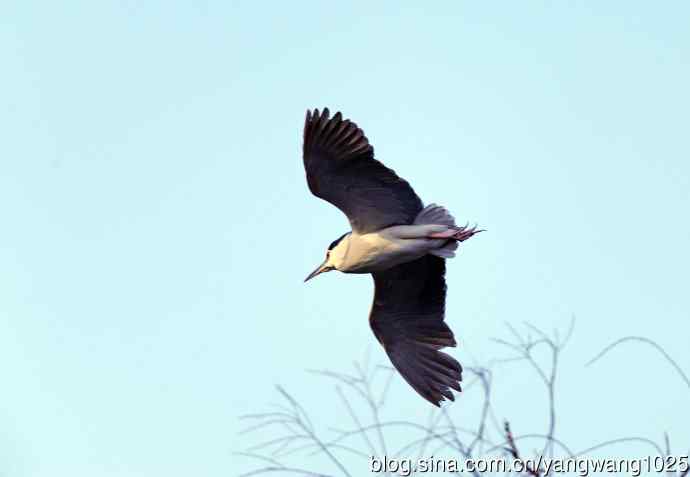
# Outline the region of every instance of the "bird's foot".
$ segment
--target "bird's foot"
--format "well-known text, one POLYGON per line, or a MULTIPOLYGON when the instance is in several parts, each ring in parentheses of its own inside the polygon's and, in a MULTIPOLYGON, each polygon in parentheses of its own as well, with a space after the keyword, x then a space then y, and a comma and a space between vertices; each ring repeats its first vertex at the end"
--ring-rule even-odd
POLYGON ((443 232, 433 233, 429 235, 429 238, 455 240, 459 242, 463 242, 476 234, 485 230, 481 229, 477 229, 476 225, 470 228, 466 225, 462 227, 454 227, 448 230, 443 232))

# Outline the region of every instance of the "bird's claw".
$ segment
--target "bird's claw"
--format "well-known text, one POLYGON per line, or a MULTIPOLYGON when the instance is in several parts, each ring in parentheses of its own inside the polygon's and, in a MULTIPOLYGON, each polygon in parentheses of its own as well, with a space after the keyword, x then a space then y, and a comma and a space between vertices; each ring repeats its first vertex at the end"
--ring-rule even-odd
POLYGON ((464 226, 459 228, 452 238, 460 242, 462 242, 468 239, 478 233, 485 231, 482 229, 478 229, 476 224, 470 228, 468 228, 468 223, 464 226))
POLYGON ((477 230, 477 225, 475 225, 470 228, 468 223, 464 226, 460 227, 456 227, 450 230, 444 232, 434 233, 428 236, 430 238, 445 239, 451 240, 455 240, 459 242, 462 242, 468 239, 474 235, 485 230, 481 229, 477 230))

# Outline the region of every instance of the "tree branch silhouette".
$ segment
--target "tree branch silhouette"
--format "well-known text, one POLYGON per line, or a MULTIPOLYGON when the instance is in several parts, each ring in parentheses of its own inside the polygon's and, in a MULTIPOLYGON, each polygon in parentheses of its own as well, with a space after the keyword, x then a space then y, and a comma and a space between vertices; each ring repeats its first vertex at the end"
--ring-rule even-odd
MULTIPOLYGON (((446 407, 431 410, 425 424, 406 420, 384 420, 381 413, 387 401, 386 397, 396 373, 391 366, 372 366, 368 354, 361 363, 355 361, 353 373, 336 372, 331 370, 309 370, 313 375, 333 381, 340 413, 349 417, 353 428, 327 427, 328 438, 323 430, 317 429, 304 407, 282 387, 276 387, 282 401, 276 411, 246 415, 240 418, 252 423, 241 432, 247 434, 271 430, 275 436, 235 454, 264 465, 240 476, 245 477, 282 472, 286 474, 327 477, 361 475, 368 459, 403 459, 416 454, 415 462, 420 462, 426 453, 431 456, 444 455, 476 460, 503 459, 504 464, 518 458, 527 463, 521 474, 536 477, 547 477, 546 470, 533 465, 540 458, 581 458, 602 449, 632 442, 646 444, 657 457, 671 457, 670 438, 664 433, 664 445, 646 437, 624 436, 595 444, 575 453, 558 435, 556 389, 560 357, 573 334, 574 318, 562 338, 556 329, 550 335, 529 323, 524 323, 524 330, 520 332, 510 324, 505 324, 512 339, 497 339, 493 340, 511 352, 510 356, 490 361, 487 366, 475 366, 464 369, 470 376, 463 393, 480 393, 480 404, 475 425, 460 425, 446 407), (531 370, 542 384, 547 400, 547 425, 545 431, 514 434, 509 419, 499 423, 493 401, 495 369, 516 361, 526 363, 525 371, 531 370), (323 457, 321 464, 330 466, 329 474, 314 470, 304 457, 323 457), (539 448, 526 456, 520 448, 522 441, 539 442, 539 448), (395 446, 393 437, 405 436, 405 444, 395 446), (548 351, 546 359, 534 353, 539 347, 548 351), (290 463, 289 459, 301 453, 299 464, 290 463)), ((677 363, 654 341, 640 337, 625 337, 613 342, 586 364, 590 365, 621 344, 632 341, 651 345, 661 353, 690 388, 690 380, 677 363)), ((688 470, 682 469, 675 473, 676 477, 688 477, 688 470)), ((476 477, 490 473, 475 469, 469 472, 476 477)), ((508 467, 493 474, 511 474, 508 467)), ((409 475, 419 475, 418 469, 411 468, 409 475)), ((382 473, 390 475, 392 469, 382 469, 382 473)), ((446 469, 436 469, 443 473, 456 473, 446 469)))

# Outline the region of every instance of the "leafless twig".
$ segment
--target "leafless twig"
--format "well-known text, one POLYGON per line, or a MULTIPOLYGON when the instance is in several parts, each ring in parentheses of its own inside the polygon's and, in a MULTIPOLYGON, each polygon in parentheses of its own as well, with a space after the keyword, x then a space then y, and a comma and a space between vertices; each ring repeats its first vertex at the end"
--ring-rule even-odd
MULTIPOLYGON (((309 456, 323 455, 340 476, 362 475, 366 460, 373 458, 409 459, 407 455, 416 451, 418 463, 428 451, 432 455, 458 456, 464 459, 499 457, 523 458, 520 448, 522 441, 539 442, 541 449, 533 451, 537 457, 552 457, 577 458, 608 447, 634 442, 647 444, 658 456, 671 456, 670 438, 665 433, 663 446, 645 437, 627 436, 602 442, 575 453, 557 434, 556 387, 560 357, 573 332, 573 320, 564 334, 548 334, 529 323, 525 323, 523 334, 511 324, 506 325, 511 338, 494 340, 512 353, 510 357, 490 361, 489 366, 475 366, 465 368, 471 377, 464 387, 464 394, 480 393, 481 403, 476 424, 460 426, 448 407, 431 410, 425 424, 404 420, 383 421, 381 412, 395 374, 391 366, 371 366, 368 354, 361 364, 355 362, 353 374, 323 370, 310 371, 316 375, 335 381, 336 403, 340 403, 340 409, 352 422, 353 428, 330 428, 331 436, 326 439, 316 427, 304 407, 282 387, 277 388, 283 402, 277 405, 277 411, 246 415, 241 418, 251 422, 241 434, 273 431, 275 437, 263 441, 236 455, 262 462, 265 466, 242 475, 246 477, 280 472, 311 477, 331 477, 326 474, 312 471, 302 462, 298 465, 289 465, 283 460, 306 450, 309 456), (541 382, 547 398, 547 425, 545 431, 514 435, 508 420, 500 425, 493 403, 493 379, 503 366, 524 361, 541 382), (403 432, 408 442, 391 454, 392 447, 388 438, 403 432), (533 351, 538 348, 548 349, 548 359, 533 351), (348 470, 353 461, 360 463, 356 470, 348 470)), ((587 364, 592 364, 621 343, 636 341, 651 345, 661 353, 690 387, 690 380, 674 360, 656 342, 640 337, 624 337, 608 346, 587 364)), ((535 477, 548 477, 543 469, 527 464, 523 474, 535 477)), ((675 477, 688 477, 688 472, 679 471, 675 477)), ((476 477, 485 475, 476 469, 472 473, 476 477)), ((386 474, 392 469, 381 469, 386 474)))

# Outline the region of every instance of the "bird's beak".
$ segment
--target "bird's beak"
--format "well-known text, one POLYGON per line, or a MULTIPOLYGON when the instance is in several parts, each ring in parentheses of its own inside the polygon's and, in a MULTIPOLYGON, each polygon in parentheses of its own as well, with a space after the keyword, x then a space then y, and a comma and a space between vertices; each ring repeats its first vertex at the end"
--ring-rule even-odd
POLYGON ((331 268, 326 265, 326 261, 325 261, 320 265, 312 272, 308 275, 304 281, 305 282, 306 282, 320 274, 325 272, 330 271, 331 268))

